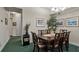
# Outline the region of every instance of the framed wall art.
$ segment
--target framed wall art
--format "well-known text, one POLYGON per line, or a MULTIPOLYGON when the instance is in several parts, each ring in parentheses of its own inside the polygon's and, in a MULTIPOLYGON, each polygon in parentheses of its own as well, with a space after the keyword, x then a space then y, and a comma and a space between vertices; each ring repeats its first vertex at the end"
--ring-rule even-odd
POLYGON ((3 22, 2 18, 0 21, 3 22))
POLYGON ((16 26, 16 22, 13 22, 13 26, 16 26))
POLYGON ((73 17, 75 18, 70 18, 66 19, 66 26, 72 27, 75 26, 73 27, 78 26, 78 24, 79 20, 78 22, 78 17, 73 17))
POLYGON ((36 26, 39 27, 44 27, 45 26, 45 22, 44 18, 40 18, 36 19, 36 26))

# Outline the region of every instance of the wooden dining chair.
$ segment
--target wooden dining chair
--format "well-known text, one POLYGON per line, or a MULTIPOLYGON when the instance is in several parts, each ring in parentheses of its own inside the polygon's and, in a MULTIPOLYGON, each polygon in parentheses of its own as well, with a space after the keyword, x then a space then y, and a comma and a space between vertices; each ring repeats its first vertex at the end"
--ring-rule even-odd
POLYGON ((66 46, 65 47, 67 52, 69 49, 69 39, 70 31, 67 32, 64 32, 62 40, 62 47, 66 46))
POLYGON ((35 36, 33 32, 30 33, 32 33, 33 45, 34 43, 33 53, 35 51, 35 47, 39 47, 37 46, 38 38, 36 41, 35 36))
POLYGON ((35 51, 35 47, 38 51, 38 53, 40 49, 42 49, 46 48, 46 46, 45 41, 41 38, 37 37, 36 33, 31 32, 32 34, 33 41, 34 45, 33 52, 35 51))
POLYGON ((63 42, 65 41, 63 41, 65 37, 65 36, 64 32, 61 32, 60 35, 60 49, 62 53, 63 51, 63 42))
POLYGON ((42 36, 42 30, 38 30, 38 35, 41 36, 42 36))
POLYGON ((66 29, 60 29, 60 33, 67 32, 69 31, 66 29))
POLYGON ((60 53, 60 33, 55 33, 55 37, 54 38, 51 42, 52 47, 52 51, 54 51, 56 48, 60 53))
POLYGON ((43 30, 38 30, 38 35, 41 36, 44 34, 49 34, 51 32, 47 29, 43 30))
POLYGON ((46 29, 48 30, 46 30, 47 34, 50 34, 50 30, 46 29))
POLYGON ((47 46, 47 42, 44 38, 38 37, 39 41, 38 39, 39 45, 38 43, 39 48, 39 52, 41 48, 44 52, 47 52, 48 51, 47 46))

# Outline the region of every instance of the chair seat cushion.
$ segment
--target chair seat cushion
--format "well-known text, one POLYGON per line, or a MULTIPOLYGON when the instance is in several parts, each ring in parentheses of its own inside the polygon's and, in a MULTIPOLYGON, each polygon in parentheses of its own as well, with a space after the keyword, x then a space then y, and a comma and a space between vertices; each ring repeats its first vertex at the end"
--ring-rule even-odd
POLYGON ((65 41, 62 43, 65 44, 65 41))
MULTIPOLYGON (((56 47, 54 48, 58 47, 58 44, 57 44, 53 46, 56 47)), ((51 45, 49 45, 49 47, 54 47, 51 45)))
POLYGON ((58 45, 57 43, 54 47, 56 47, 54 48, 58 47, 58 45))
POLYGON ((39 48, 43 48, 47 46, 45 45, 39 45, 38 44, 39 48))

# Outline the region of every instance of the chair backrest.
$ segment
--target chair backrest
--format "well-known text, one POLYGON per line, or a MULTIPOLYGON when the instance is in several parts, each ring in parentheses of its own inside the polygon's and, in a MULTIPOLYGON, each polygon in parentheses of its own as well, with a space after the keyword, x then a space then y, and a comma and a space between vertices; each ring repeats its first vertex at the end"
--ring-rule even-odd
POLYGON ((33 43, 36 44, 38 43, 38 38, 36 34, 37 33, 31 32, 32 34, 33 43))
POLYGON ((63 37, 63 41, 68 40, 69 40, 70 31, 66 32, 64 32, 63 37))
POLYGON ((69 41, 70 32, 71 31, 67 32, 67 35, 66 36, 69 41))
POLYGON ((34 33, 32 32, 31 31, 33 42, 34 44, 35 42, 34 37, 34 33))
POLYGON ((38 30, 38 35, 42 36, 44 34, 49 34, 50 32, 50 31, 46 29, 47 30, 38 30))
POLYGON ((55 35, 54 39, 57 40, 59 39, 60 35, 60 33, 55 33, 55 35))
POLYGON ((42 30, 38 30, 38 35, 41 36, 42 36, 42 30))
POLYGON ((45 45, 46 45, 47 42, 44 38, 38 37, 39 42, 42 46, 42 44, 45 45))
POLYGON ((65 29, 60 29, 60 32, 67 32, 69 30, 65 29))
POLYGON ((60 42, 60 33, 55 33, 55 36, 53 41, 54 45, 57 44, 61 43, 60 42))

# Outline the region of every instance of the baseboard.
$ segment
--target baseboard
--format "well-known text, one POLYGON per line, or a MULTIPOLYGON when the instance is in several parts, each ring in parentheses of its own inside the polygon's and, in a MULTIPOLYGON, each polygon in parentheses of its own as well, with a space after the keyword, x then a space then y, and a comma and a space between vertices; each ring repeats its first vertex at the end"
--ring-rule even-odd
POLYGON ((8 39, 2 46, 0 49, 0 53, 1 52, 10 39, 8 39))
POLYGON ((77 43, 70 42, 70 44, 77 46, 79 46, 79 44, 77 43))
POLYGON ((20 36, 10 36, 13 37, 22 37, 20 36))

